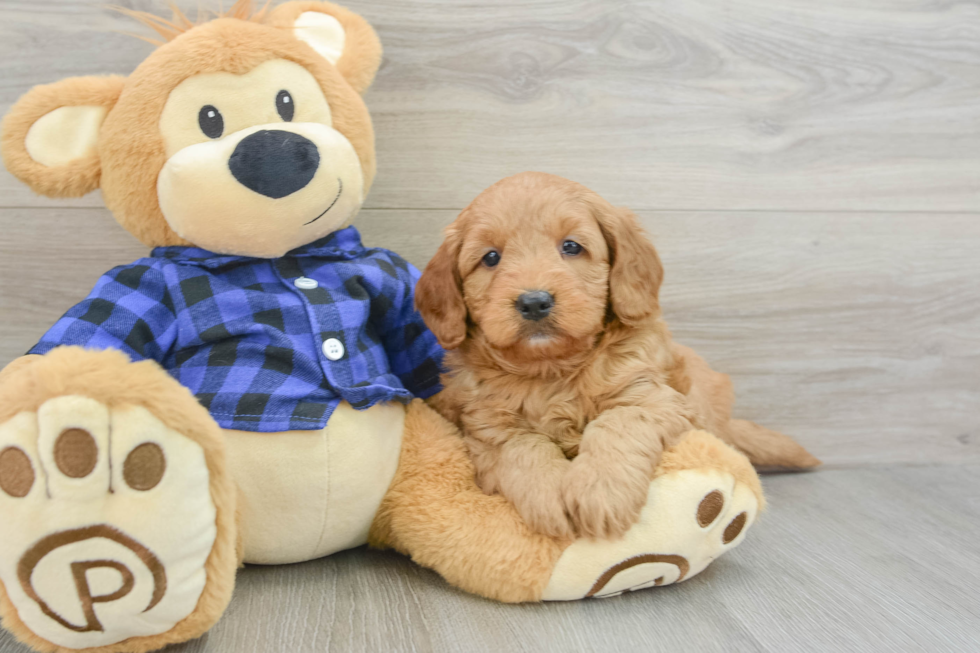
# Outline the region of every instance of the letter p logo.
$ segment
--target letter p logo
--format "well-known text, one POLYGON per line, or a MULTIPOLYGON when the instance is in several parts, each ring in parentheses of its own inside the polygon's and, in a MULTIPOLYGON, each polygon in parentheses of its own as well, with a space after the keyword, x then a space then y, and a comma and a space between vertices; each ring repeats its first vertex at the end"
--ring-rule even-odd
MULTIPOLYGON (((149 598, 141 612, 148 612, 161 601, 167 590, 167 577, 162 563, 149 549, 111 526, 101 524, 82 528, 58 532, 41 539, 24 554, 18 565, 18 579, 25 594, 37 603, 43 613, 65 628, 77 632, 104 631, 103 627, 96 613, 95 606, 123 600, 132 595, 137 583, 137 574, 130 568, 135 558, 147 571, 138 570, 139 575, 152 579, 152 588, 148 591, 149 598), (65 602, 64 593, 45 592, 46 579, 36 576, 60 575, 66 564, 70 571, 77 593, 77 604, 72 606, 60 605, 55 608, 50 604, 57 593, 61 604, 65 602), (128 563, 109 559, 78 559, 86 557, 84 545, 88 540, 107 540, 123 547, 128 553, 128 563), (93 576, 99 576, 99 585, 105 585, 105 575, 104 569, 119 577, 115 589, 101 593, 102 589, 93 589, 93 576), (64 616, 68 610, 75 615, 73 620, 64 616), (67 560, 60 559, 65 555, 69 556, 67 560)), ((104 541, 100 549, 106 549, 104 541)))

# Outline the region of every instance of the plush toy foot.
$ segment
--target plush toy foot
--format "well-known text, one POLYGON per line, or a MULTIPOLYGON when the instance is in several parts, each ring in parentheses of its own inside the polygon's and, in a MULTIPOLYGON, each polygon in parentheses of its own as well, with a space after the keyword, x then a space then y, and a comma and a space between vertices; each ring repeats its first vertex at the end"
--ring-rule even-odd
MULTIPOLYGON (((170 427, 143 405, 114 405, 79 393, 48 397, 32 409, 18 412, 0 425, 0 581, 0 602, 5 626, 25 642, 40 650, 86 649, 144 651, 199 636, 221 615, 230 595, 235 567, 234 498, 227 507, 227 491, 214 492, 211 451, 186 435, 170 427), (220 514, 230 507, 232 516, 220 514)), ((60 367, 42 359, 20 381, 36 394, 44 395, 45 381, 59 386, 60 367)), ((136 371, 150 375, 149 384, 161 383, 165 394, 172 379, 154 378, 156 369, 145 367, 136 371)), ((138 366, 108 357, 106 367, 120 366, 124 377, 138 366)), ((172 392, 177 403, 194 399, 179 387, 172 392)), ((86 351, 82 362, 99 366, 98 355, 86 351)), ((104 387, 90 394, 103 394, 111 388, 104 387)), ((223 474, 223 461, 216 468, 223 474)))
POLYGON ((649 490, 648 500, 639 520, 622 539, 614 541, 578 540, 565 549, 557 563, 542 600, 571 600, 590 597, 602 598, 640 589, 683 581, 699 573, 718 557, 741 543, 764 503, 759 480, 747 459, 708 433, 693 430, 679 444, 666 452, 649 490))

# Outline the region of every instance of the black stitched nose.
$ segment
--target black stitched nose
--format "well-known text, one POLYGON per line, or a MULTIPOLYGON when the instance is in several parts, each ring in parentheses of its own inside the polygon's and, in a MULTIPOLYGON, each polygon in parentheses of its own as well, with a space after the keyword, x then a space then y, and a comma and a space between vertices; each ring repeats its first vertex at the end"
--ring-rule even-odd
POLYGON ((519 296, 516 302, 516 306, 522 317, 527 320, 537 321, 542 319, 550 313, 554 305, 554 298, 549 292, 543 291, 530 291, 519 296))
POLYGON ((244 186, 262 195, 275 199, 287 196, 305 187, 315 175, 319 162, 319 154, 315 144, 299 134, 282 130, 261 130, 244 138, 236 147, 229 160, 229 167, 234 177, 244 186))

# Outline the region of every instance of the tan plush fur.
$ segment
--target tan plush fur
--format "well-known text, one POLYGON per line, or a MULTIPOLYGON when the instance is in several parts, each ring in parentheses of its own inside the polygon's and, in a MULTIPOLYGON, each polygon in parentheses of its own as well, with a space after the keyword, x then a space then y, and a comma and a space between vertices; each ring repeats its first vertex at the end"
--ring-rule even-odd
MULTIPOLYGON (((647 486, 662 452, 693 426, 720 426, 719 435, 737 444, 736 432, 749 454, 793 453, 792 447, 767 448, 766 434, 727 423, 731 404, 724 395, 725 381, 712 378, 710 368, 700 369, 696 358, 679 353, 660 314, 657 295, 663 272, 658 256, 631 213, 615 208, 583 186, 548 174, 526 173, 500 181, 478 197, 447 230, 447 237, 417 287, 416 305, 444 347, 459 347, 447 356, 446 390, 433 404, 461 426, 483 490, 505 494, 536 530, 557 536, 616 537, 633 525, 646 499, 647 486), (515 307, 521 293, 543 290, 554 296, 554 308, 544 320, 529 321, 515 307), (562 245, 570 239, 583 247, 581 253, 566 255, 562 245), (500 254, 499 264, 488 266, 483 256, 492 251, 500 254)), ((782 464, 812 463, 815 459, 799 456, 782 464)), ((776 434, 776 444, 789 439, 776 434)))
POLYGON ((345 31, 345 46, 344 53, 335 65, 342 76, 357 92, 363 94, 371 84, 380 65, 382 56, 382 47, 376 32, 363 18, 341 6, 310 0, 300 0, 280 5, 272 11, 265 22, 269 25, 283 29, 290 29, 300 14, 310 11, 328 13, 340 22, 345 31))
MULTIPOLYGON (((169 631, 159 636, 130 638, 111 646, 84 649, 93 653, 142 652, 198 637, 209 629, 223 613, 231 597, 238 560, 236 516, 237 491, 226 467, 221 429, 188 390, 179 384, 153 361, 131 363, 126 355, 117 351, 87 351, 77 347, 61 347, 42 357, 25 357, 25 362, 13 361, 0 378, 0 424, 23 411, 36 411, 47 400, 66 395, 78 395, 92 398, 111 408, 132 405, 145 407, 168 427, 184 435, 202 447, 208 466, 211 496, 217 511, 217 538, 206 564, 207 582, 195 611, 169 631)), ((0 583, 0 613, 4 626, 23 642, 40 651, 68 651, 36 636, 24 625, 0 583)))
MULTIPOLYGON (((271 0, 256 9, 253 0, 236 0, 235 5, 219 16, 263 24, 290 31, 300 15, 307 12, 327 13, 337 19, 343 27, 345 34, 345 53, 335 64, 341 74, 358 93, 364 93, 372 82, 381 62, 382 46, 374 30, 363 18, 341 6, 314 0, 299 0, 282 4, 270 12, 271 0)), ((157 32, 164 40, 143 39, 158 45, 173 40, 203 21, 191 21, 179 8, 173 7, 174 17, 170 20, 152 14, 116 7, 117 11, 133 17, 157 32)))
POLYGON ((689 469, 712 469, 731 474, 737 483, 743 484, 752 490, 758 500, 760 512, 765 508, 766 502, 759 477, 745 456, 707 431, 698 430, 688 432, 677 445, 666 450, 654 472, 654 478, 689 469))
MULTIPOLYGON (((169 20, 152 13, 134 10, 119 6, 110 6, 111 9, 134 19, 157 32, 163 40, 148 38, 137 34, 133 35, 154 45, 161 45, 166 42, 174 40, 177 36, 210 19, 200 5, 198 9, 198 21, 193 21, 178 7, 171 3, 170 7, 174 17, 169 20)), ((265 18, 272 0, 268 1, 256 10, 253 0, 238 0, 226 11, 218 12, 214 17, 221 17, 261 23, 265 18)))
POLYGON ((62 106, 97 106, 110 107, 116 102, 125 82, 125 78, 120 76, 97 77, 93 76, 66 79, 50 84, 36 86, 19 99, 14 109, 4 117, 2 124, 2 155, 7 169, 36 192, 53 197, 79 197, 98 188, 101 171, 99 157, 94 155, 73 161, 69 164, 52 169, 34 161, 27 152, 25 143, 28 132, 33 124, 41 117, 62 106))

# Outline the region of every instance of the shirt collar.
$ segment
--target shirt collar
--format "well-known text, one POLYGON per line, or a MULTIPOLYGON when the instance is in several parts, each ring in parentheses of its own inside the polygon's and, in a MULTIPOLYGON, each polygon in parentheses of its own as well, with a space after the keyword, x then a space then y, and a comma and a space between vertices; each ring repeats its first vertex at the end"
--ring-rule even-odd
MULTIPOLYGON (((350 260, 361 256, 365 249, 361 242, 360 233, 352 226, 334 232, 318 240, 287 252, 283 258, 314 257, 343 260, 350 260)), ((152 257, 164 258, 178 263, 187 264, 210 269, 269 260, 253 257, 222 254, 195 247, 181 246, 155 247, 151 253, 152 257)))

